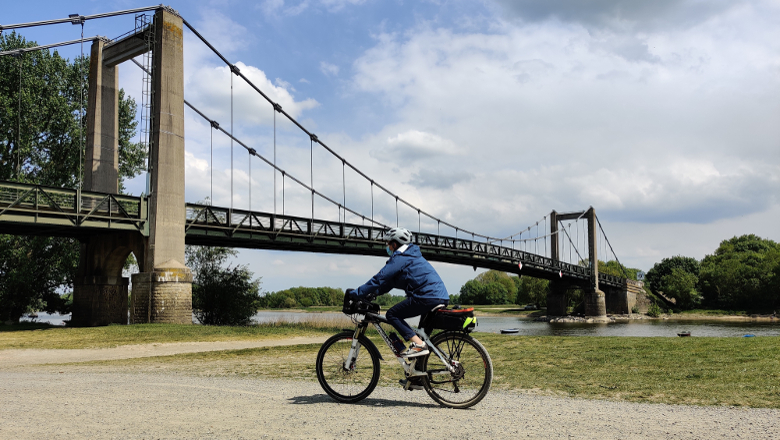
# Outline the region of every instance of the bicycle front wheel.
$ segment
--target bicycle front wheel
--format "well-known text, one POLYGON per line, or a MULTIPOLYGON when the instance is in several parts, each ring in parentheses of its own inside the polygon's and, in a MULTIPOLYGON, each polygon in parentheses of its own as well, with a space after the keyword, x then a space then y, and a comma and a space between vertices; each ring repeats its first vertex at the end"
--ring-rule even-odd
POLYGON ((488 353, 481 343, 467 334, 458 332, 444 332, 436 335, 432 338, 432 342, 444 355, 450 359, 456 371, 452 372, 442 364, 440 359, 433 352, 421 360, 421 364, 418 369, 427 373, 423 381, 423 386, 431 398, 442 405, 454 408, 467 408, 476 404, 484 398, 488 391, 492 382, 493 372, 493 365, 488 353))
POLYGON ((380 364, 377 354, 368 348, 368 344, 362 336, 358 341, 358 350, 356 359, 350 365, 346 364, 353 340, 353 332, 342 332, 328 339, 320 349, 316 361, 316 371, 318 380, 325 392, 335 400, 345 403, 355 403, 370 395, 378 383, 380 372, 380 364))

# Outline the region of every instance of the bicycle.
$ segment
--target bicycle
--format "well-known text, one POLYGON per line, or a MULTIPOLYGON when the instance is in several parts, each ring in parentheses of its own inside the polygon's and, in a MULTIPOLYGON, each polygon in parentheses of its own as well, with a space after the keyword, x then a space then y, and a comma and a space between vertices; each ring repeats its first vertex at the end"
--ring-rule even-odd
POLYGON ((361 300, 345 295, 343 313, 350 315, 356 326, 354 330, 346 329, 328 339, 319 350, 316 361, 316 370, 318 381, 326 393, 336 401, 344 403, 356 403, 368 397, 378 384, 380 373, 380 360, 384 360, 375 344, 365 336, 368 326, 373 325, 397 359, 404 370, 406 377, 404 389, 409 390, 421 386, 435 402, 447 407, 468 408, 480 402, 486 395, 492 382, 493 366, 487 350, 469 334, 477 324, 472 309, 446 309, 443 305, 422 316, 416 334, 429 346, 430 354, 407 359, 399 355, 405 348, 402 341, 397 347, 380 325, 388 322, 385 316, 379 314, 380 306, 371 302, 374 297, 361 300), (431 333, 436 330, 441 330, 435 334, 431 333))

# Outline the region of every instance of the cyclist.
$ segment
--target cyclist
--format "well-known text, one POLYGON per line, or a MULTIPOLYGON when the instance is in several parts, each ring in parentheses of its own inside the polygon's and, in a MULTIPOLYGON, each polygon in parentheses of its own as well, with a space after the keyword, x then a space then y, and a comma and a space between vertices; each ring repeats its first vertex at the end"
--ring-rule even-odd
POLYGON ((393 228, 386 232, 383 238, 387 243, 386 250, 390 258, 382 269, 367 282, 354 291, 353 295, 360 297, 375 293, 384 294, 395 288, 404 290, 407 298, 389 309, 386 314, 387 320, 410 344, 408 349, 400 355, 408 358, 427 355, 430 351, 424 341, 416 335, 405 319, 425 314, 438 305, 449 305, 449 295, 442 280, 428 261, 423 258, 419 247, 412 243, 412 233, 405 228, 393 228))

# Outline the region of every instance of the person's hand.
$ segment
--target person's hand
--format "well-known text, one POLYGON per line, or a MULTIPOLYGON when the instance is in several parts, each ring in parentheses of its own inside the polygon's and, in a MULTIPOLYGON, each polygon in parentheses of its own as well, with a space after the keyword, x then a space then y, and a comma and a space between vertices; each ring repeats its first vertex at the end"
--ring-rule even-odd
POLYGON ((349 288, 348 288, 345 293, 348 297, 352 297, 356 298, 357 296, 357 292, 355 289, 349 288))

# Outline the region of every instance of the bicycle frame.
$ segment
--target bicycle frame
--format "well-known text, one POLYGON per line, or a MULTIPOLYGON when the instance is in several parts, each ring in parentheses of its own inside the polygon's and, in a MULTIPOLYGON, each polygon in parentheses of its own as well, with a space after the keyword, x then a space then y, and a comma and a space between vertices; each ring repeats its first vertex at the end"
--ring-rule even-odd
MULTIPOLYGON (((366 314, 364 319, 359 321, 354 332, 351 348, 344 364, 344 368, 349 370, 359 355, 360 345, 357 340, 365 334, 369 324, 373 324, 379 334, 391 351, 396 357, 405 372, 407 377, 422 376, 426 376, 425 372, 416 370, 415 366, 416 362, 421 357, 415 357, 410 359, 401 357, 393 345, 388 335, 381 326, 382 323, 388 324, 387 317, 370 312, 366 314)), ((415 328, 414 331, 428 346, 431 351, 437 356, 450 373, 454 373, 456 369, 454 363, 437 348, 431 341, 429 337, 423 329, 415 328)))

